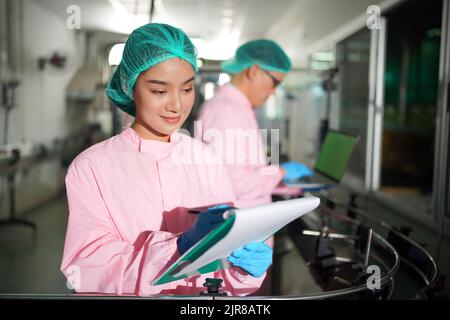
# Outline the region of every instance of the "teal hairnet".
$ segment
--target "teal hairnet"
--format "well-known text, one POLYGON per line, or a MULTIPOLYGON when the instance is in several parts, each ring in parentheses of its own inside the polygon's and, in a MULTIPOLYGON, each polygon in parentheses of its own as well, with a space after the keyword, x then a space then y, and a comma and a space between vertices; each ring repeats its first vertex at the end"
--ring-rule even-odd
POLYGON ((112 78, 106 89, 107 96, 120 108, 132 116, 136 116, 136 107, 132 97, 132 92, 137 79, 140 74, 150 68, 166 60, 177 57, 186 61, 191 64, 195 72, 197 71, 196 57, 197 53, 196 49, 187 35, 182 30, 166 24, 149 23, 133 31, 126 42, 121 62, 114 73, 112 78))
POLYGON ((263 69, 269 71, 275 71, 285 73, 289 72, 291 69, 291 62, 289 58, 280 46, 273 41, 265 39, 260 39, 247 42, 238 48, 236 52, 235 57, 222 63, 221 66, 224 71, 232 74, 236 74, 256 64, 260 66, 263 69))

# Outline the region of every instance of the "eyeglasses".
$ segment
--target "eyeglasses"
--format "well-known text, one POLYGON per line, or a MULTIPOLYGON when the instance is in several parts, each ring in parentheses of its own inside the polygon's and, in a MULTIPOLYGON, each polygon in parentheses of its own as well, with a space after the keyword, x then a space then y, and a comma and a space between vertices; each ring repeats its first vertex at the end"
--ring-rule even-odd
POLYGON ((266 70, 260 69, 266 73, 272 80, 275 88, 276 87, 279 85, 280 85, 281 81, 279 80, 275 77, 269 72, 266 70))

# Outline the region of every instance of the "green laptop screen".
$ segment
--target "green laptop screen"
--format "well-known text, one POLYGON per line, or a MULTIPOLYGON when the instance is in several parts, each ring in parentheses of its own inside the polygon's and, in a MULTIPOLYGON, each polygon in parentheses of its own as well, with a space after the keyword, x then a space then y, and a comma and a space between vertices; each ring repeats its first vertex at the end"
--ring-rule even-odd
POLYGON ((357 136, 335 131, 329 131, 322 146, 316 163, 315 170, 320 173, 334 180, 339 181, 342 177, 346 168, 353 149, 357 141, 357 136))

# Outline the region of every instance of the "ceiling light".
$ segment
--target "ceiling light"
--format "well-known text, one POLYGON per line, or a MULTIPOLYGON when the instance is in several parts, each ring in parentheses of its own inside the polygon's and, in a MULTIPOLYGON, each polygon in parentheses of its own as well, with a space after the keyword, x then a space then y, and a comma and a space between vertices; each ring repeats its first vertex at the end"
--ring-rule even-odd
POLYGON ((125 44, 123 43, 118 43, 120 44, 115 44, 111 49, 109 53, 108 59, 109 65, 113 66, 114 65, 119 65, 122 58, 124 48, 125 44))
POLYGON ((234 12, 233 11, 232 9, 226 9, 224 10, 223 11, 223 17, 232 17, 234 12))
POLYGON ((233 21, 231 18, 228 18, 226 17, 222 19, 222 23, 224 26, 228 26, 232 25, 233 21))

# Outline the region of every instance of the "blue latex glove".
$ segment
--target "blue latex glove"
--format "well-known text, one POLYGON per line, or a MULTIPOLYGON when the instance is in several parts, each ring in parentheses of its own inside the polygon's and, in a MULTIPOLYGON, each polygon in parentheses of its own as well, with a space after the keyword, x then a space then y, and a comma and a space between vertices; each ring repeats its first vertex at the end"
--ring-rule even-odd
POLYGON ((243 248, 236 250, 232 252, 228 259, 234 266, 239 267, 254 277, 261 277, 268 268, 272 263, 272 256, 273 252, 271 248, 267 245, 261 242, 256 242, 245 245, 243 248))
POLYGON ((224 220, 223 215, 224 212, 231 208, 230 206, 226 205, 219 205, 207 209, 207 210, 200 213, 196 221, 192 227, 187 231, 179 236, 177 243, 178 251, 181 255, 185 253, 190 248, 216 227, 221 224, 224 220))
POLYGON ((281 167, 285 170, 285 174, 283 178, 283 182, 286 182, 298 180, 304 177, 309 177, 313 175, 313 172, 305 165, 301 163, 293 161, 291 161, 281 164, 281 167))

